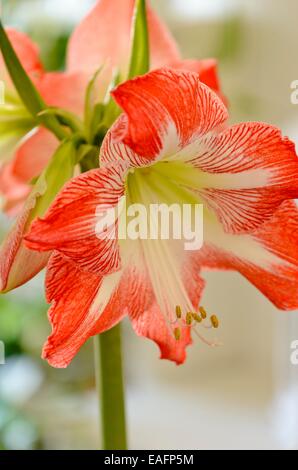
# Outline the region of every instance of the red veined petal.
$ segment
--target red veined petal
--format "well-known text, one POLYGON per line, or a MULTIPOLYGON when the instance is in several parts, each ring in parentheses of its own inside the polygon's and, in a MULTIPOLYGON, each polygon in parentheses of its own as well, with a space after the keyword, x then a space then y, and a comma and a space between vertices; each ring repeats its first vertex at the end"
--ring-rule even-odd
POLYGON ((117 87, 112 93, 113 97, 126 114, 126 123, 121 119, 118 124, 114 129, 114 138, 120 140, 131 148, 135 153, 150 160, 164 155, 171 155, 200 137, 215 129, 227 119, 227 111, 221 100, 206 86, 199 81, 198 74, 190 72, 165 69, 160 69, 138 78, 126 82, 117 87))
MULTIPOLYGON (((102 295, 101 288, 103 284, 103 278, 92 273, 80 270, 76 265, 62 256, 58 253, 54 253, 49 263, 46 279, 47 298, 52 304, 48 314, 52 327, 52 332, 43 349, 43 356, 53 367, 66 367, 71 361, 82 345, 92 336, 111 328, 123 318, 125 311, 117 308, 118 306, 113 300, 113 292, 112 290, 109 306, 105 308, 104 312, 100 314, 100 299, 102 295)), ((117 289, 117 283, 114 288, 117 289)))
POLYGON ((45 217, 34 222, 29 233, 25 238, 28 247, 35 250, 45 251, 56 250, 78 264, 81 268, 97 274, 106 274, 120 269, 120 259, 118 242, 116 238, 116 222, 106 234, 97 234, 98 210, 103 209, 105 210, 115 208, 124 193, 124 177, 127 166, 119 164, 105 168, 90 171, 81 175, 67 183, 48 210, 45 217), (115 236, 110 236, 113 230, 115 236))
POLYGON ((196 60, 190 59, 177 61, 170 64, 171 68, 186 70, 198 73, 200 78, 200 81, 206 85, 217 93, 221 93, 221 90, 218 73, 218 64, 216 59, 210 58, 211 59, 196 60))
MULTIPOLYGON (((136 286, 135 293, 139 292, 140 299, 150 298, 150 302, 140 308, 135 309, 129 308, 129 316, 134 329, 137 334, 152 340, 158 345, 161 354, 160 358, 170 360, 179 364, 185 363, 186 355, 186 347, 192 343, 191 334, 191 328, 179 325, 181 333, 181 337, 177 342, 174 335, 166 321, 165 317, 155 299, 149 279, 148 275, 135 268, 130 270, 132 278, 136 286)), ((181 275, 182 276, 184 285, 194 308, 198 308, 204 286, 204 282, 199 273, 199 267, 195 257, 188 253, 183 264, 181 275)))
POLYGON ((285 310, 293 310, 298 308, 298 211, 294 201, 285 201, 279 208, 274 215, 254 232, 249 234, 233 235, 224 233, 219 225, 214 224, 212 231, 205 226, 206 234, 206 240, 204 248, 197 255, 199 264, 205 267, 220 269, 237 270, 262 292, 265 296, 279 308, 285 310))
MULTIPOLYGON (((102 0, 97 2, 95 6, 88 15, 75 30, 69 42, 67 66, 69 71, 81 71, 89 73, 94 73, 101 65, 106 64, 116 67, 125 74, 129 64, 131 43, 130 43, 133 13, 135 0, 102 0)), ((179 53, 174 41, 164 25, 160 21, 150 7, 148 7, 148 20, 150 41, 151 61, 152 67, 158 67, 172 61, 179 60, 179 53)))
POLYGON ((199 185, 203 188, 198 191, 208 207, 215 211, 227 232, 239 233, 253 230, 270 217, 284 200, 298 197, 298 160, 293 143, 282 136, 278 129, 264 123, 244 123, 231 127, 217 136, 212 136, 197 142, 197 149, 195 143, 182 151, 185 160, 202 171, 198 175, 199 185))

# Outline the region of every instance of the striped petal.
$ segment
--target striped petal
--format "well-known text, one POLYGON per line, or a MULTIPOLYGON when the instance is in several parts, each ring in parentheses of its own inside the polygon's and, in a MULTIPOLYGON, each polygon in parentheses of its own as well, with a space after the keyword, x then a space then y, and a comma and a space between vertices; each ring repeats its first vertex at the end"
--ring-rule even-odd
POLYGON ((25 238, 29 248, 42 251, 55 250, 77 263, 81 268, 97 274, 106 274, 120 269, 120 259, 118 242, 116 238, 116 229, 117 219, 107 232, 101 234, 97 233, 98 216, 99 210, 104 211, 115 208, 124 193, 124 178, 127 166, 121 165, 90 171, 70 181, 63 189, 47 212, 44 218, 39 219, 32 224, 31 231, 25 238), (111 236, 113 231, 115 236, 111 236))
POLYGON ((197 139, 214 130, 228 118, 227 111, 221 100, 206 86, 200 82, 196 73, 166 69, 160 69, 146 75, 124 83, 115 89, 112 93, 113 97, 126 114, 126 120, 122 118, 114 129, 114 139, 125 143, 136 153, 149 161, 167 156, 177 152, 197 139))
POLYGON ((188 184, 196 189, 208 208, 215 212, 227 232, 239 233, 253 230, 270 217, 284 200, 298 197, 298 160, 295 150, 295 145, 288 139, 283 137, 277 128, 263 123, 243 123, 232 127, 217 135, 198 140, 182 150, 175 158, 179 159, 193 167, 188 169, 189 179, 188 184))
POLYGON ((298 209, 293 201, 285 201, 271 218, 251 234, 234 235, 225 233, 220 225, 216 223, 205 225, 205 246, 197 255, 198 262, 204 267, 228 270, 237 270, 262 292, 265 296, 279 308, 285 310, 293 310, 298 308, 298 209))

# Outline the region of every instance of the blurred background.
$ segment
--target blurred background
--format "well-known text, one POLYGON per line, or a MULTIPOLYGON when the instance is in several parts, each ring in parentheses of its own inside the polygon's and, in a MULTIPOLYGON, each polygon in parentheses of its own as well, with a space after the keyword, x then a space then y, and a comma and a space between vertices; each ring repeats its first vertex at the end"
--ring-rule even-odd
MULTIPOLYGON (((298 449, 298 366, 290 365, 291 342, 298 339, 298 313, 280 313, 249 284, 236 273, 204 273, 208 282, 202 303, 209 310, 217 313, 221 321, 220 338, 225 346, 213 350, 196 341, 189 350, 187 363, 181 367, 159 360, 157 348, 151 342, 137 338, 128 323, 124 325, 124 349, 130 447, 137 449, 188 449, 298 449)), ((152 1, 156 9, 167 23, 178 42, 185 58, 218 57, 223 90, 229 100, 231 121, 262 120, 281 127, 283 132, 298 143, 298 107, 290 103, 291 83, 298 79, 297 30, 298 4, 296 0, 173 0, 152 1)), ((67 370, 54 370, 40 359, 41 347, 50 330, 46 315, 47 307, 43 299, 43 275, 11 294, 0 297, 0 338, 6 345, 6 365, 0 365, 0 449, 96 449, 98 442, 97 407, 94 385, 92 339, 87 343, 67 370)), ((2 0, 2 15, 4 22, 29 33, 40 46, 44 64, 49 69, 63 68, 67 40, 73 27, 95 2, 90 0, 2 0)), ((1 231, 5 231, 7 221, 1 218, 1 231)))

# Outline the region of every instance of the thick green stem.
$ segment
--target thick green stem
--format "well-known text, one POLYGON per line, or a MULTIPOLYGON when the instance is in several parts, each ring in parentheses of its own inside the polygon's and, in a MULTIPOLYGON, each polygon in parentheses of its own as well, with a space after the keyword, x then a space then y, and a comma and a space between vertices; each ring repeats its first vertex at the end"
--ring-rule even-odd
POLYGON ((94 338, 96 381, 101 414, 101 430, 103 442, 101 447, 105 450, 127 450, 124 391, 121 344, 121 328, 120 324, 112 329, 94 338))

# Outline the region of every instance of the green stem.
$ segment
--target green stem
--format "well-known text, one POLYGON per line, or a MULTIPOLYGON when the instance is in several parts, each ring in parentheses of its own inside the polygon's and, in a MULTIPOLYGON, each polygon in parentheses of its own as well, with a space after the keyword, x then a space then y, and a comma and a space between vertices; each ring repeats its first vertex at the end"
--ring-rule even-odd
POLYGON ((96 382, 101 413, 101 429, 103 441, 103 450, 127 450, 124 391, 122 364, 121 341, 121 328, 120 324, 112 329, 94 338, 95 360, 96 382))

